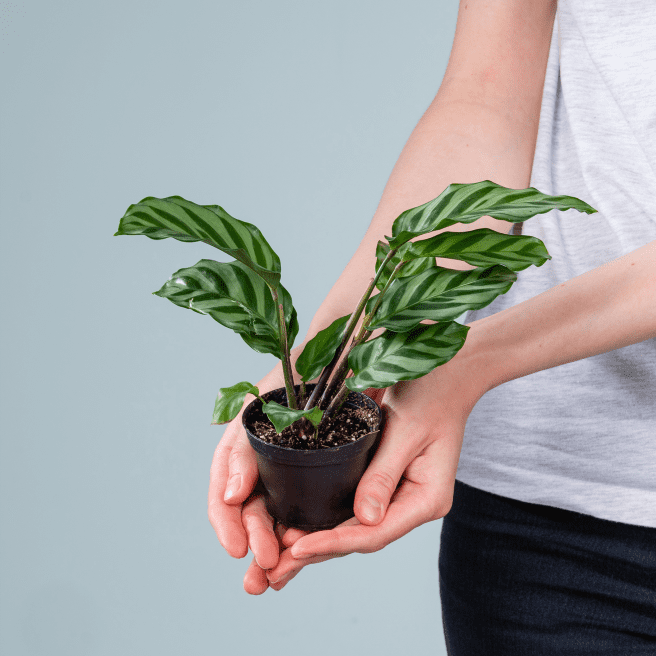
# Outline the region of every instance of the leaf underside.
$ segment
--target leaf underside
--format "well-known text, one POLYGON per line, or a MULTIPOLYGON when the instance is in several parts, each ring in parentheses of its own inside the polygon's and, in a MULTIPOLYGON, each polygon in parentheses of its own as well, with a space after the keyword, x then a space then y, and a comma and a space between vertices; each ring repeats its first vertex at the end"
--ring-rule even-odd
POLYGON ((221 388, 216 400, 213 415, 212 424, 223 424, 232 421, 239 413, 243 405, 246 395, 249 393, 259 397, 259 391, 257 387, 246 381, 244 381, 228 388, 221 388))

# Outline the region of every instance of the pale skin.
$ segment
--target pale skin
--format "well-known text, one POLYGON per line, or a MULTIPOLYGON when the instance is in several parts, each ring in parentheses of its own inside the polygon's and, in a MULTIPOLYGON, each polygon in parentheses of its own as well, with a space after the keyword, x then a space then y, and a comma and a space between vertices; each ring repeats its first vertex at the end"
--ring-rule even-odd
MULTIPOLYGON (((251 595, 281 589, 305 566, 346 554, 375 552, 422 524, 442 517, 449 511, 465 425, 472 408, 486 391, 516 378, 656 337, 656 240, 520 304, 471 324, 465 345, 452 360, 421 379, 398 384, 386 390, 369 390, 386 412, 386 425, 378 451, 357 488, 354 506, 355 517, 332 530, 309 534, 280 526, 275 528, 260 496, 252 493, 258 477, 255 457, 241 426, 240 415, 228 426, 213 456, 208 497, 208 515, 221 543, 232 557, 243 558, 251 547, 254 557, 244 577, 244 589, 251 595), (373 500, 374 514, 367 514, 367 499, 373 500)), ((391 232, 391 223, 404 210, 434 198, 452 182, 472 182, 488 179, 511 188, 528 187, 537 133, 541 96, 555 9, 553 0, 463 0, 460 5, 456 34, 447 71, 439 92, 408 140, 386 186, 378 208, 360 246, 316 314, 304 342, 292 352, 295 359, 312 335, 352 310, 371 277, 376 243, 391 232)), ((473 224, 452 226, 451 231, 487 227, 507 233, 511 224, 485 216, 473 224)), ((284 385, 279 366, 257 384, 262 392, 284 385)), ((438 265, 460 269, 472 268, 460 262, 438 259, 438 265)))

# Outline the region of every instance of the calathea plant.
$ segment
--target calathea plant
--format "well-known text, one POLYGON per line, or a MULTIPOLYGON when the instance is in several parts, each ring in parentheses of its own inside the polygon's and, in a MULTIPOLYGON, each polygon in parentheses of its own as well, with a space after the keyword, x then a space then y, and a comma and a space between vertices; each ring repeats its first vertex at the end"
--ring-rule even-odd
MULTIPOLYGON (((487 229, 444 233, 415 240, 458 223, 468 224, 484 216, 519 223, 545 211, 573 209, 590 214, 597 211, 583 201, 569 196, 549 196, 533 188, 509 189, 487 180, 470 184, 452 184, 434 200, 402 212, 393 223, 391 236, 378 243, 374 275, 353 313, 336 320, 308 342, 294 365, 302 382, 297 395, 289 352, 299 329, 297 317, 289 292, 281 285, 281 262, 258 228, 234 218, 218 205, 197 205, 178 196, 160 199, 148 197, 128 208, 115 235, 144 235, 153 239, 173 238, 183 242, 202 241, 235 258, 226 264, 204 258, 194 266, 178 270, 155 294, 180 306, 208 316, 238 333, 249 346, 259 352, 272 354, 281 360, 288 405, 262 401, 262 408, 278 433, 298 421, 298 429, 315 435, 319 425, 340 408, 350 391, 388 387, 400 381, 418 379, 451 359, 464 344, 468 328, 454 320, 467 310, 481 309, 509 290, 520 271, 532 265, 542 266, 550 257, 542 241, 532 236, 503 234, 487 229), (476 267, 465 272, 436 266, 435 257, 458 259, 476 267), (309 397, 304 383, 319 378, 309 397), (385 330, 374 338, 372 333, 377 329, 385 330)), ((222 389, 214 408, 213 423, 227 423, 237 416, 248 392, 261 398, 259 389, 247 381, 222 389)))

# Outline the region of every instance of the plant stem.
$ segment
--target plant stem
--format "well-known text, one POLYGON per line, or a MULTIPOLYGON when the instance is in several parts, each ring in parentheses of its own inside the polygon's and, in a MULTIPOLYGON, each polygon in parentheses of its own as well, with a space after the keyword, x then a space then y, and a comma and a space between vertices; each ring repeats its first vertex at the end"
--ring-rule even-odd
POLYGON ((323 394, 328 380, 333 370, 337 364, 346 346, 354 331, 358 321, 376 284, 386 265, 396 253, 398 249, 391 249, 377 270, 375 276, 371 280, 369 285, 347 323, 341 342, 331 362, 324 368, 314 389, 304 408, 306 411, 317 405, 317 398, 323 398, 323 394))
POLYGON ((381 303, 384 295, 392 283, 396 278, 400 270, 408 261, 401 261, 395 268, 389 277, 387 282, 377 297, 371 312, 365 317, 365 321, 363 323, 363 328, 367 327, 373 318, 381 303))
POLYGON ((334 401, 330 402, 331 396, 339 389, 338 396, 342 394, 342 386, 350 370, 348 363, 348 356, 355 347, 364 342, 371 336, 372 332, 368 328, 380 304, 385 293, 388 289, 402 267, 407 262, 403 261, 398 264, 393 271, 383 289, 377 297, 372 310, 366 315, 358 332, 350 346, 347 354, 344 358, 335 372, 328 386, 322 396, 318 404, 320 408, 328 406, 332 408, 334 401))
POLYGON ((357 335, 353 340, 345 356, 335 372, 328 386, 322 396, 318 404, 320 408, 328 406, 332 396, 336 390, 340 389, 350 370, 348 362, 348 357, 351 351, 370 336, 371 332, 361 328, 357 335))
POLYGON ((339 391, 323 414, 322 420, 326 419, 332 415, 340 409, 348 396, 349 390, 343 383, 339 391))
POLYGON ((278 310, 278 318, 280 337, 281 359, 287 397, 288 407, 292 409, 298 409, 297 399, 295 395, 290 353, 288 343, 287 333, 283 305, 279 302, 277 290, 271 286, 270 289, 278 310))

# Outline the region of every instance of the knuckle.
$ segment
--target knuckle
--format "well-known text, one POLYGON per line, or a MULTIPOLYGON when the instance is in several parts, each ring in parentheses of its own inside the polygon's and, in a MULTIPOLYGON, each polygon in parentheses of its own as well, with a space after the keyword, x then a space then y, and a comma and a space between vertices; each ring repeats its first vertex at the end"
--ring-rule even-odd
POLYGON ((228 457, 228 462, 230 470, 231 470, 241 463, 244 459, 245 455, 244 449, 241 448, 236 445, 234 445, 228 457))
POLYGON ((362 553, 374 553, 380 551, 387 546, 387 543, 379 540, 376 540, 360 552, 362 553))
POLYGON ((435 499, 434 499, 431 505, 431 511, 430 516, 432 520, 440 519, 447 515, 450 510, 452 506, 452 496, 448 497, 441 496, 435 499))
POLYGON ((386 494, 388 500, 395 490, 398 482, 391 474, 390 472, 384 469, 379 469, 371 474, 368 484, 373 487, 380 490, 386 494))

